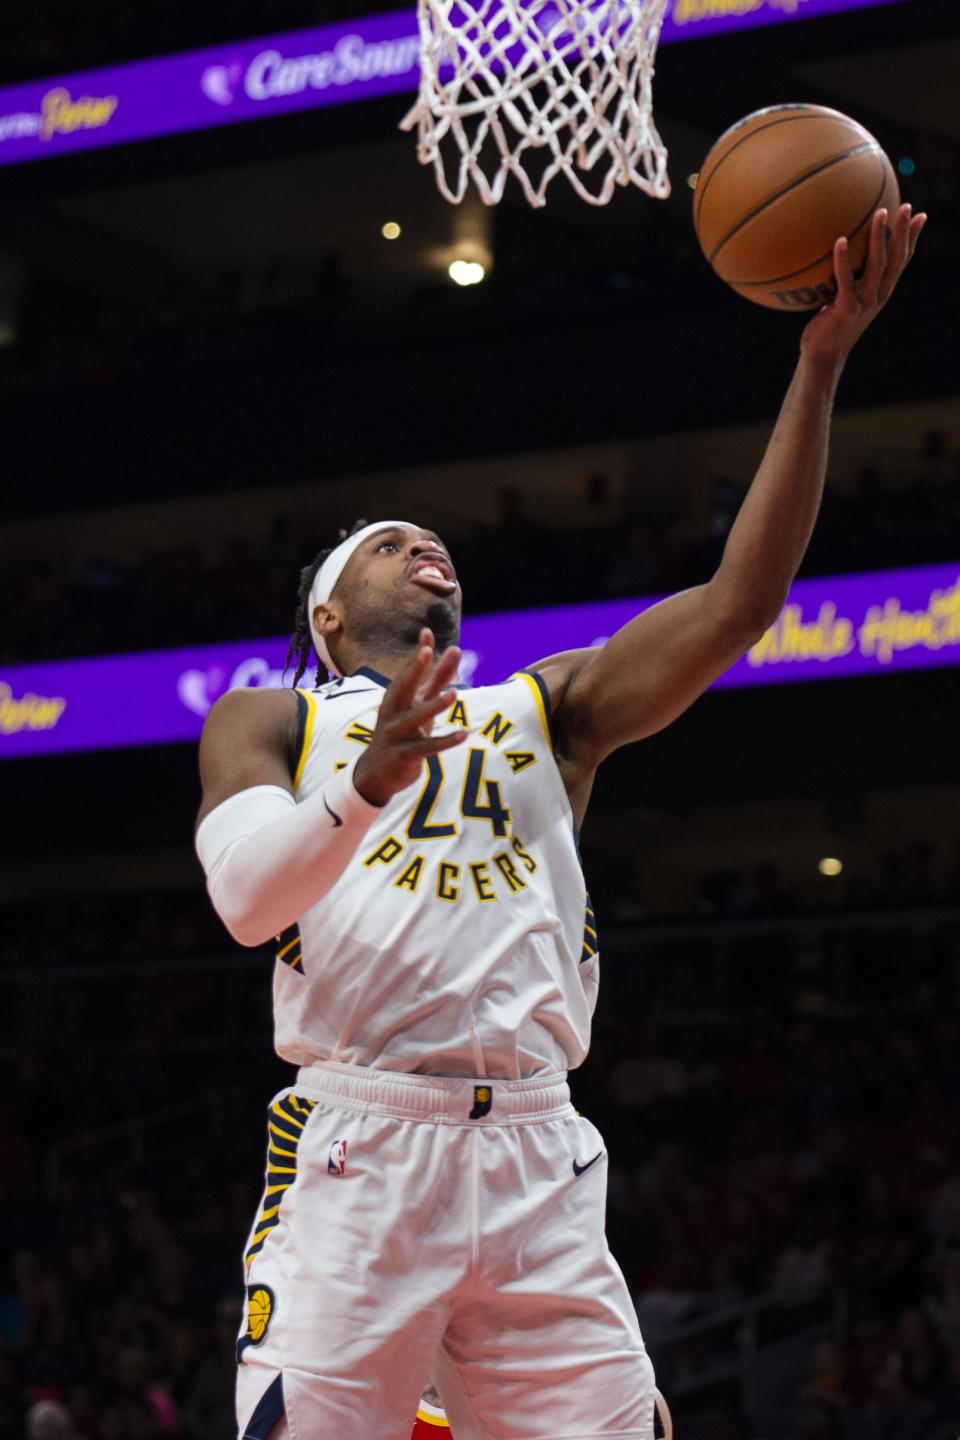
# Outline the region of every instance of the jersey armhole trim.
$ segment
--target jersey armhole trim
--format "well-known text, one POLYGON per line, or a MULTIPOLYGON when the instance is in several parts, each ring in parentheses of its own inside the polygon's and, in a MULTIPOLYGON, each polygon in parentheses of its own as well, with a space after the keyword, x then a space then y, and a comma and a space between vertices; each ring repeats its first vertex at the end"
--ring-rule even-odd
POLYGON ((296 793, 302 778, 311 740, 316 710, 316 699, 311 695, 298 689, 294 691, 298 706, 298 723, 292 759, 293 774, 292 779, 294 793, 296 793))
POLYGON ((523 679, 529 684, 534 697, 544 734, 552 753, 554 746, 550 698, 546 684, 542 677, 537 672, 525 669, 516 672, 519 677, 523 679))

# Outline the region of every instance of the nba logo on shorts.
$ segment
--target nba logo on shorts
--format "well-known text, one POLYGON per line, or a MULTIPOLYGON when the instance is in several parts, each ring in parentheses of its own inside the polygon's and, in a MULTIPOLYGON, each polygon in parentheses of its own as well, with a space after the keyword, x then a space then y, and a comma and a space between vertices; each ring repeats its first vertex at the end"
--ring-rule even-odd
POLYGON ((328 1161, 328 1172, 333 1175, 338 1175, 342 1176, 345 1172, 345 1165, 347 1140, 338 1140, 331 1144, 328 1161))

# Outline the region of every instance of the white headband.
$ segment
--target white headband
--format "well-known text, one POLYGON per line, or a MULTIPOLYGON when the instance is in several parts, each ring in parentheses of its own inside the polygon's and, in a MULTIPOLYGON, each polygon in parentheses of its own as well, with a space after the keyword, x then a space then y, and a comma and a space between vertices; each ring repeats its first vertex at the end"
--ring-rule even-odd
POLYGON ((324 638, 314 624, 313 615, 316 606, 328 601, 348 562, 357 548, 374 533, 393 528, 414 528, 410 522, 381 521, 369 525, 355 534, 350 536, 333 549, 321 566, 313 582, 307 604, 307 614, 312 640, 318 657, 327 668, 339 677, 341 673, 331 657, 324 638))

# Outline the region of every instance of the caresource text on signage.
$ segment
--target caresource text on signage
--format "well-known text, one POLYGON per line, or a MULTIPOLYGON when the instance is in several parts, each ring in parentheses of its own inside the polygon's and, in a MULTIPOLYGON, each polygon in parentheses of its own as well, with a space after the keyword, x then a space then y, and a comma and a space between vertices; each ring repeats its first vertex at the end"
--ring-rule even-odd
POLYGON ((419 42, 415 12, 402 11, 295 32, 0 89, 0 166, 134 141, 415 89, 419 79, 419 42))
MULTIPOLYGON (((322 26, 0 89, 0 166, 390 94, 416 90, 419 82, 419 38, 416 11, 409 9, 322 26)), ((670 0, 662 29, 662 43, 889 4, 906 4, 910 0, 670 0)))
MULTIPOLYGON (((285 638, 274 638, 176 650, 9 667, 0 671, 0 758, 194 741, 210 708, 219 696, 232 688, 284 685, 285 638)), ((960 664, 960 563, 795 582, 779 618, 761 640, 715 683, 715 689, 881 673, 960 664)), ((480 616, 464 621, 461 677, 466 684, 493 683, 548 653, 600 644, 637 613, 655 603, 658 596, 480 616)))

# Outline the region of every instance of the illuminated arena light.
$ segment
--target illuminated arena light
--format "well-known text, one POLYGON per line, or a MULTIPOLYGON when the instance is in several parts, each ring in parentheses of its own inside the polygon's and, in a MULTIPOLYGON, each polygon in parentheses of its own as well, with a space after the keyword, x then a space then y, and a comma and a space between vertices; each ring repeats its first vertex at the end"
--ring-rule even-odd
POLYGON ((485 277, 485 269, 479 262, 457 259, 448 266, 448 273, 451 279, 458 285, 464 287, 481 283, 485 277))

